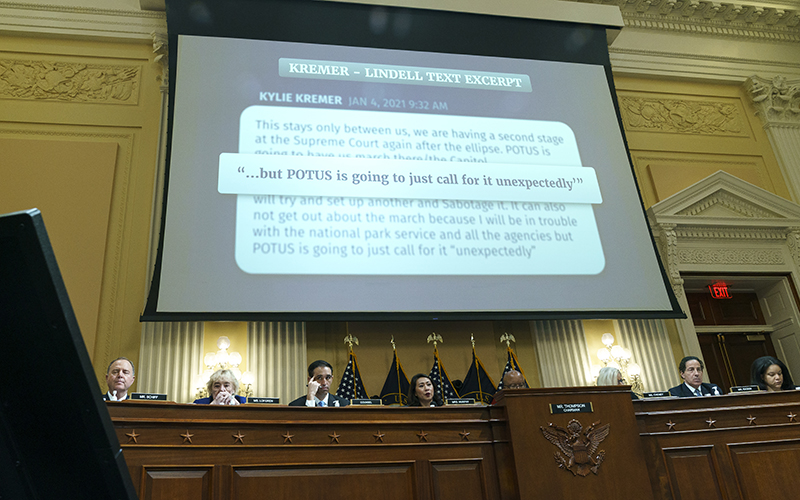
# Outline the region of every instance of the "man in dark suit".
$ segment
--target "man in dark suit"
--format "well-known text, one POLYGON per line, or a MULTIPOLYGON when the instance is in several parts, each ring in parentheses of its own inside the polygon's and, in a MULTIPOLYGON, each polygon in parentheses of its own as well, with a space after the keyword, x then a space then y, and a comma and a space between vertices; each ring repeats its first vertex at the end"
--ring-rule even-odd
POLYGON ((306 395, 300 397, 289 403, 289 406, 302 406, 313 407, 317 406, 326 407, 337 407, 349 405, 349 401, 334 394, 328 393, 333 379, 331 365, 327 362, 323 360, 317 360, 310 364, 308 368, 308 374, 309 378, 307 386, 308 390, 306 395))
POLYGON ((679 365, 679 371, 684 383, 678 386, 669 389, 670 395, 681 397, 691 397, 717 395, 723 394, 722 390, 716 384, 704 383, 702 381, 704 366, 703 362, 697 357, 693 356, 687 356, 682 359, 679 365))
POLYGON ((111 362, 107 369, 106 382, 107 382, 108 392, 102 396, 105 401, 120 401, 129 399, 129 395, 127 391, 135 380, 135 373, 133 365, 131 361, 124 357, 120 357, 111 362))

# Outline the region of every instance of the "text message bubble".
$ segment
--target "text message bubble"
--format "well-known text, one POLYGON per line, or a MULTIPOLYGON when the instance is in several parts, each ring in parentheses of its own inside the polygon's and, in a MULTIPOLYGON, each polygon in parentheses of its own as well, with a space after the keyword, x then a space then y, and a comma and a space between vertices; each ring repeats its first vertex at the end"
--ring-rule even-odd
POLYGON ((223 154, 220 158, 219 191, 237 193, 235 257, 238 266, 247 273, 262 274, 435 275, 598 274, 606 265, 591 203, 602 203, 594 169, 582 167, 574 135, 568 125, 558 122, 368 111, 252 106, 243 111, 240 121, 240 154, 223 154), (288 180, 306 183, 299 192, 275 191, 288 180), (296 178, 300 170, 322 171, 322 181, 296 178), (353 184, 353 174, 367 178, 353 184), (479 180, 474 185, 465 182, 467 177, 479 180), (394 175, 406 177, 402 182, 395 182, 394 175), (287 177, 289 169, 295 170, 292 180, 287 177), (393 179, 383 184, 383 174, 393 179), (459 180, 448 185, 443 179, 459 180), (337 177, 347 172, 346 180, 337 177))
POLYGON ((389 198, 300 197, 267 195, 263 196, 240 195, 237 199, 236 261, 240 268, 249 273, 288 274, 421 275, 596 274, 604 268, 604 259, 591 204, 534 203, 449 200, 414 200, 389 198))
POLYGON ((306 157, 296 156, 280 157, 251 154, 222 153, 220 157, 218 183, 218 192, 225 194, 267 194, 293 196, 328 196, 507 201, 541 201, 571 203, 601 203, 602 199, 594 169, 582 167, 530 166, 503 164, 463 163, 378 159, 306 157))

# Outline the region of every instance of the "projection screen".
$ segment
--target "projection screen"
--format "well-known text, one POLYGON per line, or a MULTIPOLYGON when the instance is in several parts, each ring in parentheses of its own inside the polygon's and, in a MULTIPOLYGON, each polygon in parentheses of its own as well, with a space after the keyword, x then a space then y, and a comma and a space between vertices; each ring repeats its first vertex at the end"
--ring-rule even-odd
POLYGON ((238 319, 400 319, 601 318, 682 316, 660 264, 644 214, 619 119, 603 27, 530 19, 320 2, 167 0, 170 53, 170 85, 167 175, 158 259, 143 320, 238 319))

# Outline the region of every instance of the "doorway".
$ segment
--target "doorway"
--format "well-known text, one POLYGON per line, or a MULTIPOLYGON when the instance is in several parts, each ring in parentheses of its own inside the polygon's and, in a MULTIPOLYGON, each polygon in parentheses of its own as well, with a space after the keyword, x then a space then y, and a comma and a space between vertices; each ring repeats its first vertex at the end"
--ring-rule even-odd
POLYGON ((750 385, 750 368, 753 361, 759 357, 767 355, 782 358, 773 343, 775 335, 781 336, 785 323, 771 304, 777 288, 789 281, 776 277, 728 277, 724 278, 690 277, 686 295, 705 363, 707 376, 710 381, 719 385, 728 393, 732 386, 750 385), (708 285, 721 282, 728 284, 731 298, 714 299, 708 285))

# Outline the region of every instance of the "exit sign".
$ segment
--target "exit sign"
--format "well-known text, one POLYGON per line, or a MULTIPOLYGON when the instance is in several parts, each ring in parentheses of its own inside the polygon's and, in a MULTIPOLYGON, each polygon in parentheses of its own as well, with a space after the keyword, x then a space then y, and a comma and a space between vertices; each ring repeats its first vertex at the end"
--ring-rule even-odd
POLYGON ((731 299, 732 296, 728 287, 726 283, 716 283, 711 285, 707 285, 712 297, 716 299, 731 299))

